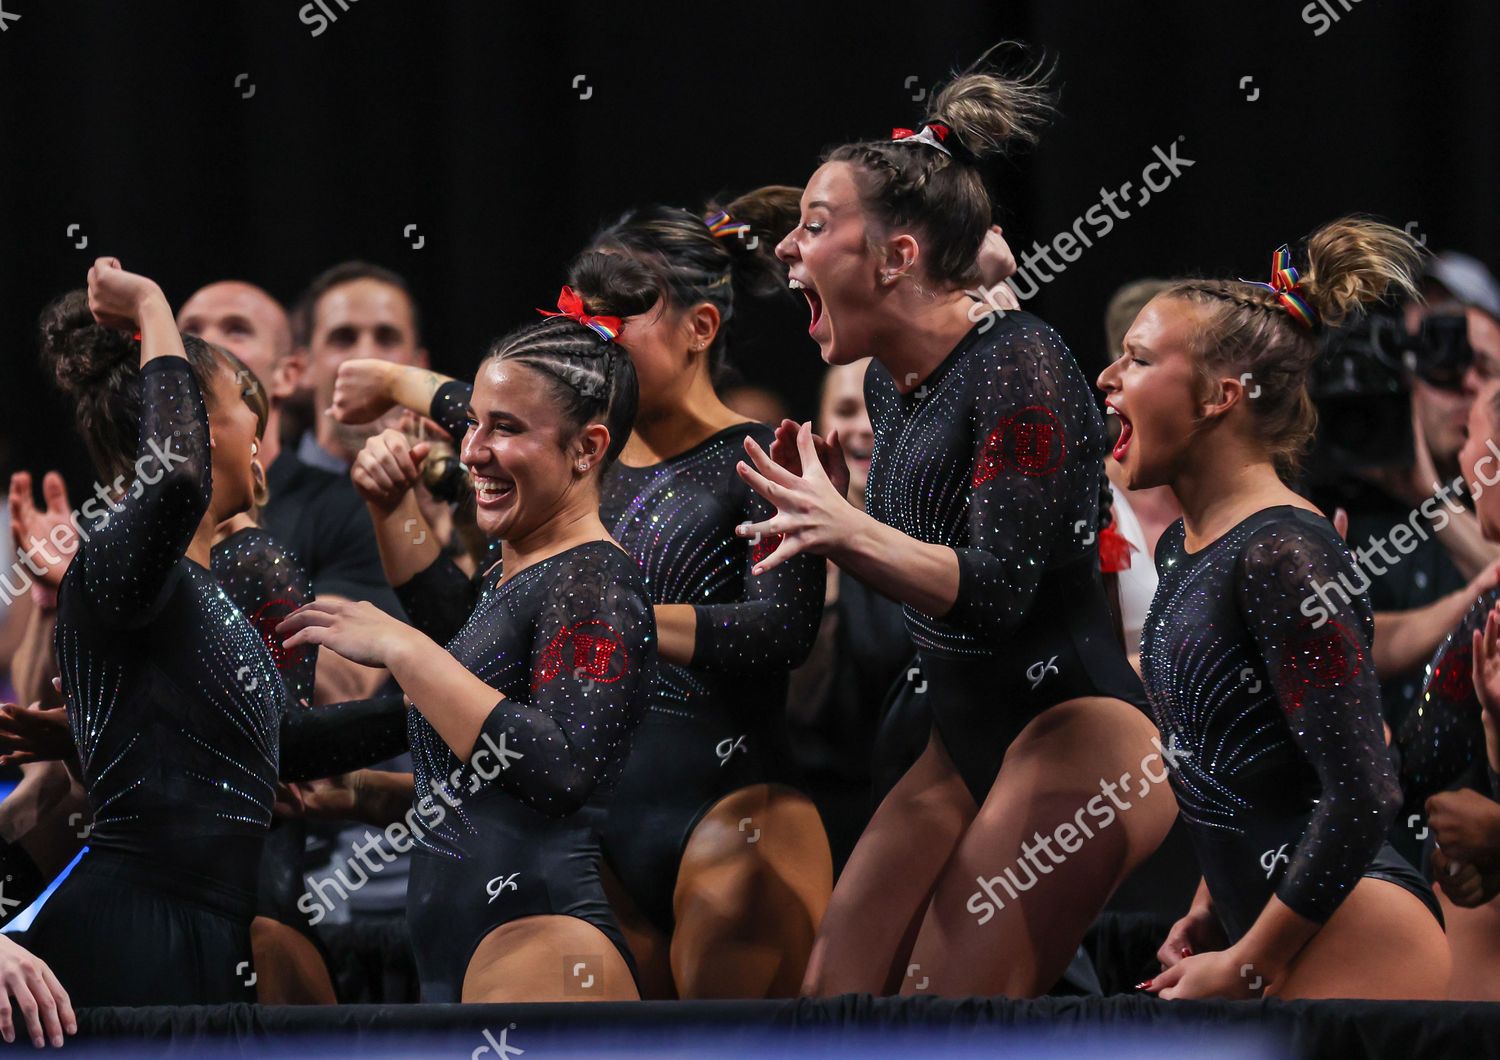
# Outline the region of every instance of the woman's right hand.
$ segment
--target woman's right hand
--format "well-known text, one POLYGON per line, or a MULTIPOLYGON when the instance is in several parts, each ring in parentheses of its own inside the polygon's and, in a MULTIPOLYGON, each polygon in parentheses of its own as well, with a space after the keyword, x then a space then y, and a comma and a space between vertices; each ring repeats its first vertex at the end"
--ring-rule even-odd
POLYGON ((396 405, 392 384, 394 374, 404 370, 403 366, 373 358, 355 358, 343 362, 338 369, 331 403, 328 413, 338 422, 346 424, 363 424, 373 422, 396 405))
POLYGON ((77 1020, 67 993, 45 962, 4 935, 0 935, 0 1036, 9 1044, 15 1040, 12 999, 22 1012, 32 1044, 39 1049, 46 1046, 62 1047, 65 1033, 72 1035, 77 1034, 77 1020))
POLYGON ((90 269, 87 282, 89 307, 96 321, 103 326, 124 330, 135 330, 140 322, 142 307, 153 299, 166 300, 158 284, 148 278, 124 270, 116 257, 100 257, 90 269))
POLYGON ((367 503, 389 512, 395 509, 420 479, 421 466, 431 447, 429 442, 412 443, 404 433, 395 429, 387 429, 369 439, 355 461, 351 471, 351 479, 356 489, 367 503))
POLYGON ((279 784, 273 809, 277 816, 286 817, 344 820, 355 819, 360 785, 360 770, 333 777, 292 783, 279 784))
POLYGON ((1187 957, 1196 954, 1221 950, 1228 946, 1228 940, 1211 906, 1198 905, 1193 907, 1185 916, 1173 924, 1165 940, 1157 952, 1157 957, 1163 969, 1170 968, 1187 957))

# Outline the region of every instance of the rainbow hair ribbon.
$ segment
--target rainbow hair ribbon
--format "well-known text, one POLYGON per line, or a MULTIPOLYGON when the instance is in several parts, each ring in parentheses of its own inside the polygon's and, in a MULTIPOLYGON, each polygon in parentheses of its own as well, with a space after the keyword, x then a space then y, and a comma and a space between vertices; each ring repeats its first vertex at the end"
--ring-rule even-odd
POLYGON ((582 299, 570 286, 564 285, 561 290, 557 303, 559 311, 536 310, 547 317, 565 316, 591 329, 606 342, 613 341, 618 337, 622 324, 621 318, 610 316, 593 316, 586 313, 582 299))
POLYGON ((1319 324, 1318 314, 1299 293, 1300 285, 1299 271, 1291 265, 1292 258, 1288 245, 1284 244, 1273 253, 1271 278, 1269 283, 1246 280, 1241 280, 1270 290, 1277 295, 1280 305, 1302 326, 1310 330, 1319 324))
POLYGON ((708 228, 711 235, 717 238, 748 235, 750 231, 750 224, 736 221, 724 210, 720 210, 705 217, 704 222, 708 228))

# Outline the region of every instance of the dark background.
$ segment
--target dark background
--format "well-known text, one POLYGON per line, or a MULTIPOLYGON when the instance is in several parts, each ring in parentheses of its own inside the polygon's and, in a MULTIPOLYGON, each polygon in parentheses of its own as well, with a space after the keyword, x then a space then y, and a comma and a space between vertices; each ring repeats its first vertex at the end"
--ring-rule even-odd
MULTIPOLYGON (((1179 155, 1196 164, 1097 243, 1027 305, 1060 328, 1090 371, 1101 353, 1103 305, 1116 285, 1144 275, 1195 272, 1263 278, 1273 248, 1344 212, 1367 211, 1423 234, 1429 243, 1500 263, 1500 63, 1500 4, 1326 0, 1341 16, 1318 37, 1301 3, 934 2, 885 6, 779 2, 692 5, 354 0, 317 38, 299 15, 307 0, 152 2, 0 0, 12 20, 0 40, 0 434, 9 435, 11 466, 60 466, 83 483, 90 477, 67 410, 36 369, 35 317, 51 296, 81 284, 93 257, 108 253, 160 281, 175 305, 209 280, 244 277, 289 302, 315 272, 343 258, 366 257, 408 275, 420 300, 435 366, 460 375, 473 369, 487 341, 554 302, 564 263, 602 220, 644 200, 695 206, 716 190, 805 181, 823 148, 919 121, 923 105, 911 97, 1002 38, 1024 39, 1057 59, 1063 110, 1038 147, 1000 166, 997 217, 1018 252, 1071 226, 1077 217, 1180 136, 1179 155), (409 223, 426 242, 414 250, 402 233, 409 223), (77 250, 70 223, 89 239, 77 250)), ((807 415, 820 367, 800 299, 746 310, 733 360, 748 378, 777 386, 807 415)))

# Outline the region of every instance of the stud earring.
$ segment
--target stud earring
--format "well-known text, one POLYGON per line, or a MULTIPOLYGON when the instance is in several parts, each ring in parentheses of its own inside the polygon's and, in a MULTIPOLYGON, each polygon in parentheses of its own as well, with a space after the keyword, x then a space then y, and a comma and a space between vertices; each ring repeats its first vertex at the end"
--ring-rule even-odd
POLYGON ((584 461, 580 461, 577 466, 580 472, 586 472, 588 469, 588 464, 584 461))

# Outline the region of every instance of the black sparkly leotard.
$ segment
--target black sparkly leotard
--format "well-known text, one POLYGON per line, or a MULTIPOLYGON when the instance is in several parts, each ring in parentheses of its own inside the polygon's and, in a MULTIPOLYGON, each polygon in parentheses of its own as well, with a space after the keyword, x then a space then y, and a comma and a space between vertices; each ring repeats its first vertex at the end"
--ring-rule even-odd
POLYGON ((91 530, 62 580, 54 645, 93 820, 89 852, 38 915, 27 940, 66 985, 76 1005, 252 1001, 248 929, 263 838, 271 817, 286 693, 270 654, 210 571, 184 557, 208 505, 211 491, 207 415, 186 359, 163 356, 143 366, 137 477, 102 523, 91 530))
POLYGON ((1113 628, 1099 568, 1097 534, 1106 434, 1092 390, 1057 332, 1028 313, 1010 312, 981 320, 916 388, 903 395, 882 363, 872 361, 864 385, 874 439, 865 506, 872 516, 914 538, 955 549, 960 571, 957 600, 945 616, 930 616, 906 605, 906 624, 919 654, 935 727, 976 802, 984 802, 1008 747, 1028 722, 1049 706, 1080 696, 1112 696, 1144 707, 1144 693, 1113 628))
POLYGON ((502 696, 488 718, 470 762, 461 762, 415 706, 410 716, 416 847, 408 892, 408 915, 424 1002, 459 1002, 466 970, 477 945, 497 926, 530 915, 568 915, 584 919, 605 934, 634 968, 599 881, 600 833, 609 800, 656 677, 655 616, 637 565, 611 542, 589 542, 542 560, 502 581, 497 567, 483 576, 477 602, 474 583, 444 556, 396 590, 413 621, 502 696))
MULTIPOLYGON (((192 1004, 255 1000, 248 924, 256 909, 258 869, 278 775, 296 780, 341 772, 387 754, 405 721, 399 701, 365 701, 309 711, 287 711, 287 687, 261 635, 212 573, 184 556, 209 502, 211 487, 206 409, 185 359, 170 357, 151 360, 141 371, 142 417, 136 479, 99 524, 91 528, 61 583, 55 645, 70 722, 94 818, 86 855, 36 917, 27 941, 67 982, 71 998, 82 1004, 192 1004)), ((230 580, 243 589, 253 576, 230 580)))
MULTIPOLYGON (((719 799, 747 785, 796 781, 787 740, 785 708, 789 671, 806 659, 818 631, 825 582, 823 560, 804 554, 757 578, 748 574, 752 565, 775 549, 774 540, 751 543, 733 533, 737 524, 769 518, 775 512, 735 473, 748 435, 768 449, 774 433, 762 424, 747 422, 728 427, 673 458, 643 468, 613 464, 601 485, 601 518, 614 539, 639 563, 653 604, 693 604, 697 616, 695 653, 690 666, 661 662, 659 681, 613 802, 605 831, 604 855, 634 904, 661 931, 670 935, 674 922, 672 903, 682 853, 696 825, 719 799)), ((462 441, 470 387, 451 382, 437 391, 432 417, 462 441)))
POLYGON ((1383 736, 1378 683, 1372 662, 1373 614, 1363 593, 1335 615, 1318 603, 1315 586, 1352 576, 1352 559, 1334 528, 1323 517, 1298 507, 1278 506, 1255 513, 1198 553, 1186 554, 1181 520, 1161 535, 1156 558, 1160 580, 1143 632, 1141 665, 1164 746, 1181 749, 1169 774, 1217 914, 1232 942, 1248 931, 1273 893, 1293 911, 1312 921, 1324 923, 1363 875, 1387 879, 1415 893, 1441 918, 1426 882, 1384 840, 1401 798, 1383 736))
POLYGON ((1460 623, 1445 639, 1426 668, 1421 694, 1396 731, 1395 742, 1400 751, 1402 789, 1408 806, 1418 811, 1430 795, 1459 784, 1485 790, 1486 753, 1481 709, 1472 680, 1472 633, 1483 628, 1487 617, 1500 597, 1500 587, 1481 594, 1460 623))
MULTIPOLYGON (((380 761, 406 750, 406 707, 399 693, 360 701, 312 707, 318 653, 310 646, 287 649, 276 629, 279 622, 313 598, 311 582, 298 560, 267 531, 253 526, 234 533, 212 548, 212 571, 228 595, 260 635, 287 690, 287 712, 282 724, 281 776, 290 780, 329 775, 380 761)), ((306 913, 296 905, 304 890, 303 856, 308 828, 303 818, 275 818, 263 846, 256 913, 300 930, 321 947, 306 913)))

